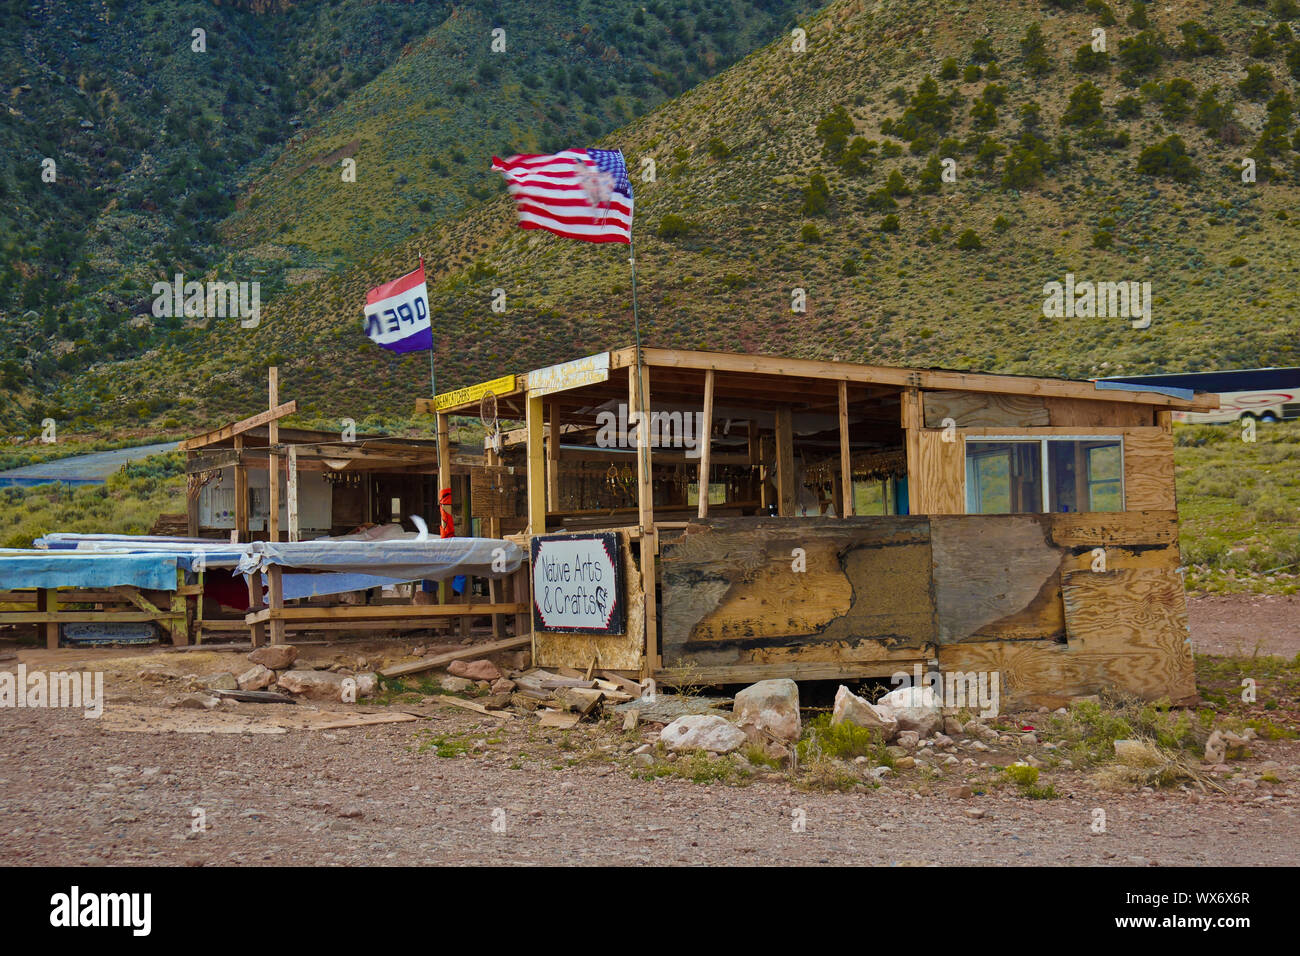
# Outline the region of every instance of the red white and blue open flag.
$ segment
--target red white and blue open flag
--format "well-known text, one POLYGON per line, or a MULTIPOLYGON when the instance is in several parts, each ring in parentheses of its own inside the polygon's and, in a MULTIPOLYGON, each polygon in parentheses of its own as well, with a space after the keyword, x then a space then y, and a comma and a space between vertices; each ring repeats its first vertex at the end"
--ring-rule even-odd
POLYGON ((399 353, 432 349, 431 323, 423 260, 418 269, 395 280, 370 289, 367 294, 364 323, 367 335, 377 344, 399 353))
POLYGON ((620 150, 572 149, 549 155, 515 155, 504 160, 494 157, 492 169, 502 173, 517 206, 520 228, 543 229, 581 241, 630 243, 633 208, 632 190, 624 157, 620 150))

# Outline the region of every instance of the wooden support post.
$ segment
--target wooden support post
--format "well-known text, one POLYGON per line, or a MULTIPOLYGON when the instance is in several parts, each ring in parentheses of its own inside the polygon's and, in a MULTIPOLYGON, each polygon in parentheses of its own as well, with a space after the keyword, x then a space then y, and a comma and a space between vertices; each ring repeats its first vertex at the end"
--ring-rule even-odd
MULTIPOLYGON (((437 416, 437 430, 436 435, 438 470, 438 478, 435 498, 438 521, 438 532, 440 535, 443 518, 442 503, 442 490, 451 488, 451 461, 449 427, 449 416, 440 412, 437 416)), ((450 597, 450 582, 443 580, 438 582, 438 596, 440 605, 447 603, 450 597)), ((454 515, 454 504, 451 511, 454 515)))
POLYGON ((775 431, 778 502, 778 515, 782 517, 794 517, 796 495, 794 469, 792 411, 788 405, 775 410, 775 431))
POLYGON ((249 500, 247 468, 243 458, 244 439, 243 435, 236 435, 234 439, 234 445, 237 456, 235 467, 235 529, 238 542, 249 542, 249 500))
POLYGON ((706 518, 708 513, 712 423, 713 417, 714 387, 715 371, 711 368, 705 371, 703 410, 699 440, 700 459, 698 485, 699 489, 697 514, 700 519, 706 518))
MULTIPOLYGON (((280 499, 279 476, 279 457, 273 449, 268 455, 268 511, 266 529, 267 541, 279 542, 279 503, 280 499)), ((268 372, 269 407, 273 410, 278 406, 278 366, 270 366, 268 372)), ((272 449, 279 443, 278 419, 272 418, 268 425, 268 442, 272 449)))
POLYGON ((561 427, 559 403, 555 399, 546 403, 547 430, 546 443, 546 476, 548 512, 554 513, 560 510, 559 475, 560 443, 561 427))
POLYGON ((921 498, 920 433, 922 425, 922 418, 919 389, 909 387, 901 395, 901 424, 904 431, 905 441, 908 502, 908 510, 910 514, 924 514, 921 498))
POLYGON ((530 566, 529 561, 525 561, 510 579, 509 601, 523 608, 515 613, 515 637, 529 636, 533 638, 530 648, 531 657, 535 660, 536 654, 535 637, 532 626, 530 566))
POLYGON ((840 512, 841 517, 853 516, 855 511, 852 482, 852 472, 848 415, 847 382, 841 380, 838 384, 841 482, 842 506, 840 512))
POLYGON ((177 592, 173 592, 170 601, 170 610, 173 616, 170 622, 172 642, 173 646, 186 646, 190 645, 189 620, 188 615, 189 611, 187 597, 177 592))
POLYGON ((546 481, 543 442, 543 398, 530 396, 526 400, 527 462, 527 515, 529 523, 529 534, 534 535, 544 534, 546 530, 546 481))
POLYGON ((288 452, 287 461, 287 493, 286 498, 288 533, 288 541, 295 542, 300 541, 299 514, 299 482, 297 445, 291 445, 288 452))
MULTIPOLYGON (((57 590, 42 588, 37 591, 37 611, 53 614, 58 611, 58 601, 57 590)), ((59 623, 55 621, 46 621, 44 625, 47 649, 57 649, 59 645, 59 623)))
MULTIPOLYGON (((262 592, 261 573, 245 575, 247 585, 249 602, 249 610, 254 612, 259 611, 264 607, 262 592)), ((250 641, 255 648, 262 646, 266 643, 266 624, 258 623, 250 626, 250 641)))
POLYGON ((642 581, 645 610, 645 641, 647 666, 652 674, 661 669, 663 665, 658 639, 656 587, 657 573, 656 569, 658 545, 657 531, 651 528, 647 533, 643 533, 640 539, 642 562, 642 581))
POLYGON ((651 409, 649 367, 641 366, 638 384, 638 366, 632 364, 629 368, 630 401, 629 424, 635 411, 637 427, 637 470, 639 527, 644 532, 654 527, 651 439, 651 409))
MULTIPOLYGON (((495 604, 504 603, 503 590, 503 579, 495 577, 488 579, 489 602, 495 604)), ((500 639, 505 637, 504 620, 503 616, 499 614, 491 614, 491 628, 494 639, 500 639)))
MULTIPOLYGON (((269 606, 273 612, 283 610, 283 593, 282 568, 278 565, 270 565, 267 571, 268 579, 268 592, 269 606)), ((272 644, 285 644, 285 621, 280 617, 272 616, 270 620, 270 639, 272 644)))
POLYGON ((186 502, 187 524, 187 535, 191 537, 197 537, 199 533, 199 510, 201 487, 197 481, 197 476, 186 475, 186 502))

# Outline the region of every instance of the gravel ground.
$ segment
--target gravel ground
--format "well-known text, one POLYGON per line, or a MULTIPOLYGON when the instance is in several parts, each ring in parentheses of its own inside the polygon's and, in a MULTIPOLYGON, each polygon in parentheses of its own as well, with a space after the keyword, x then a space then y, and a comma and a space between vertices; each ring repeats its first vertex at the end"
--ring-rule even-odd
POLYGON ((1293 865, 1300 863, 1300 827, 1296 785, 1300 747, 1293 742, 1269 742, 1261 753, 1285 765, 1280 785, 1250 782, 1226 794, 1101 792, 1075 782, 1081 775, 1064 772, 1050 774, 1064 799, 1037 802, 999 791, 963 800, 905 775, 877 789, 845 793, 804 793, 783 782, 758 781, 747 786, 636 779, 627 765, 606 761, 557 769, 546 747, 565 736, 523 724, 501 732, 492 720, 454 714, 428 722, 439 734, 482 735, 498 742, 481 752, 446 758, 414 750, 416 724, 267 736, 110 733, 66 711, 10 711, 0 737, 0 863, 119 865, 150 863, 189 865, 272 864, 320 865, 513 864, 908 864, 1293 865), (192 832, 193 809, 203 808, 207 831, 192 832), (1092 833, 1095 809, 1106 811, 1106 833, 1092 833), (806 829, 795 832, 796 811, 803 811, 806 829))
MULTIPOLYGON (((278 734, 184 734, 116 732, 73 711, 0 709, 0 865, 171 865, 664 864, 1293 865, 1300 864, 1300 741, 1259 741, 1251 758, 1221 777, 1228 791, 1101 791, 1081 771, 1044 769, 1040 782, 1054 785, 1061 799, 1030 801, 1009 784, 980 792, 980 768, 952 767, 934 779, 914 770, 842 793, 800 790, 780 774, 760 770, 747 784, 698 783, 672 776, 647 779, 628 751, 656 732, 625 735, 613 724, 584 725, 571 731, 541 729, 530 716, 503 724, 426 698, 420 722, 278 734), (1098 809, 1105 812, 1105 832, 1092 832, 1098 809), (950 791, 968 782, 977 793, 964 797, 950 791), (206 829, 196 833, 195 812, 201 809, 206 829)), ((1287 651, 1275 638, 1295 631, 1292 606, 1248 598, 1192 602, 1197 649, 1251 654, 1261 634, 1274 636, 1268 652, 1287 651)), ((177 687, 134 679, 151 657, 183 658, 207 673, 242 664, 243 654, 199 652, 183 655, 121 650, 96 652, 96 664, 109 667, 109 704, 156 705, 177 687)), ((19 652, 28 668, 68 667, 68 656, 36 649, 19 652)), ((957 753, 999 765, 1016 757, 995 751, 957 753)), ((287 705, 239 704, 238 713, 259 715, 287 705)), ((337 647, 303 652, 332 656, 337 647)))

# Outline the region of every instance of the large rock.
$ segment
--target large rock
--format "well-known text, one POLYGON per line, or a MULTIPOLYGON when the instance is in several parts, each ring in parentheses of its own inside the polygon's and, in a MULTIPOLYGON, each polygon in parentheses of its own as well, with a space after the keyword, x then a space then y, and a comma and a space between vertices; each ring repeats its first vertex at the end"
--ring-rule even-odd
MULTIPOLYGON (((311 699, 339 702, 343 700, 345 681, 357 679, 334 672, 307 670, 293 670, 284 672, 278 675, 277 682, 280 687, 292 694, 305 696, 311 699)), ((358 686, 357 697, 361 696, 358 686)))
POLYGON ((490 683, 503 677, 500 671, 492 662, 485 659, 470 661, 459 660, 451 662, 447 668, 449 674, 475 681, 486 681, 490 683))
POLYGON ((209 690, 233 690, 238 689, 238 681, 234 674, 226 672, 200 677, 195 682, 199 687, 209 690))
POLYGON ((801 733, 798 684, 787 678, 760 681, 737 693, 734 700, 733 711, 736 716, 738 725, 748 733, 751 729, 780 740, 797 741, 801 733))
POLYGON ((898 721, 890 714, 886 713, 864 699, 853 694, 846 686, 840 685, 835 698, 832 715, 832 724, 837 725, 844 722, 878 732, 886 743, 894 739, 899 729, 898 721))
POLYGON ((658 739, 672 750, 703 750, 716 753, 730 753, 744 744, 748 739, 744 731, 723 717, 708 715, 686 715, 676 719, 664 728, 658 739))
POLYGON ((442 689, 454 693, 462 693, 474 686, 474 682, 466 678, 454 676, 444 675, 439 680, 439 684, 442 689))
POLYGON ((375 696, 379 689, 379 675, 374 672, 366 672, 362 673, 357 673, 354 677, 356 684, 356 696, 358 699, 375 696))
POLYGON ((298 649, 292 645, 268 645, 256 649, 247 655, 248 660, 272 670, 283 670, 292 666, 298 655, 298 649))
POLYGON ((877 702, 875 706, 897 720, 900 730, 917 732, 920 737, 925 737, 942 728, 941 699, 930 686, 920 687, 902 687, 888 693, 877 702))
POLYGON ((255 664, 253 667, 238 676, 238 690, 263 690, 277 679, 274 671, 260 664, 255 664))

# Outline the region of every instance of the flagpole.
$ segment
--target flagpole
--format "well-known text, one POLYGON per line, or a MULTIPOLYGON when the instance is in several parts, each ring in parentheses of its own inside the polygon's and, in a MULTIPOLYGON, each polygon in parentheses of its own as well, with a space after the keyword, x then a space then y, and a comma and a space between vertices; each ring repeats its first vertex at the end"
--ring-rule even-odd
MULTIPOLYGON (((638 445, 644 442, 648 443, 648 424, 650 420, 645 384, 644 363, 639 326, 639 316, 638 312, 635 250, 631 226, 629 225, 629 240, 632 298, 636 354, 638 409, 638 445)), ((649 456, 638 454, 644 485, 653 497, 649 456)))
MULTIPOLYGON (((430 364, 431 395, 436 398, 437 393, 434 366, 434 353, 432 331, 432 321, 430 324, 430 348, 429 352, 430 364)), ((419 265, 422 276, 424 271, 424 262, 422 252, 419 253, 419 265)), ((430 304, 426 302, 426 307, 432 308, 430 304)))

